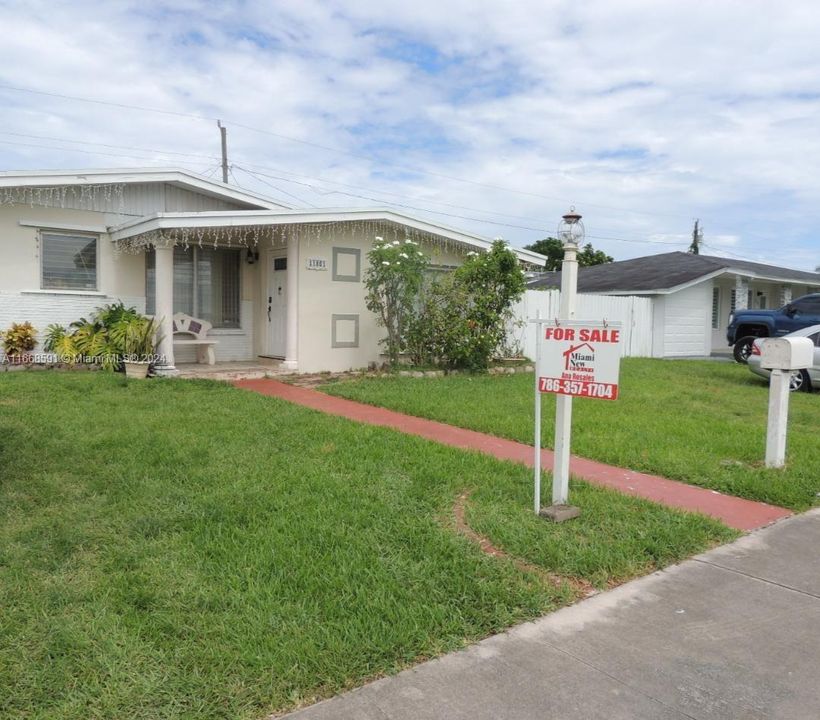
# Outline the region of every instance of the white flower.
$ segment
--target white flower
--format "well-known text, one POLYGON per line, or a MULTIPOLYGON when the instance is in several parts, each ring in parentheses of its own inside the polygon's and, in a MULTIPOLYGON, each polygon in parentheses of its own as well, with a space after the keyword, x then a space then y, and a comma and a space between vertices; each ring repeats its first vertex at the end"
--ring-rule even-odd
POLYGON ((392 245, 397 246, 401 243, 397 240, 394 240, 392 243, 392 245))
POLYGON ((409 244, 411 245, 415 244, 411 239, 407 238, 406 237, 405 242, 404 240, 405 244, 409 244))
POLYGON ((386 261, 382 261, 382 265, 385 266, 390 266, 390 262, 386 261))
POLYGON ((467 255, 468 257, 477 256, 477 252, 473 251, 471 251, 467 253, 467 255))
POLYGON ((377 236, 376 235, 375 240, 380 243, 383 242, 383 237, 379 236, 377 236))
POLYGON ((401 252, 403 253, 400 253, 400 257, 407 259, 408 259, 409 256, 405 253, 401 252))

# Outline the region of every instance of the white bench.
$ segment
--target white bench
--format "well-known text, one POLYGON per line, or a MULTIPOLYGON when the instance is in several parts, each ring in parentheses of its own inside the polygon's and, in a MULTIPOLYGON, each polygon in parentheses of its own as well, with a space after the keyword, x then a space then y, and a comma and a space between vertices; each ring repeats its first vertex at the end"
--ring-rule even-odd
POLYGON ((207 339, 206 334, 214 327, 209 322, 195 318, 183 313, 176 313, 173 317, 173 345, 196 345, 198 363, 211 365, 215 364, 214 346, 219 341, 207 339))

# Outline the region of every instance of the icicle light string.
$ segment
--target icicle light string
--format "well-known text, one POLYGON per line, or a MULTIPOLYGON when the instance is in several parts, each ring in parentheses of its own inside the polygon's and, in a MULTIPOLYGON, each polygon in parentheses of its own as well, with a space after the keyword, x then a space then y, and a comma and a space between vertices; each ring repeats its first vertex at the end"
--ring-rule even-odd
POLYGON ((72 207, 79 209, 114 212, 121 214, 124 208, 124 196, 125 184, 103 184, 77 185, 64 185, 41 187, 10 187, 0 188, 0 205, 22 205, 67 208, 72 207))
POLYGON ((328 243, 343 243, 352 244, 357 241, 392 236, 393 242, 411 240, 415 243, 432 246, 433 254, 439 257, 446 253, 463 257, 475 252, 475 248, 463 242, 423 232, 415 228, 407 228, 391 222, 366 220, 366 221, 315 223, 304 225, 264 225, 163 229, 154 230, 120 241, 116 245, 117 251, 128 254, 139 254, 152 248, 180 246, 187 250, 195 244, 202 249, 204 242, 216 249, 220 247, 235 248, 258 248, 260 244, 275 248, 285 248, 292 237, 301 245, 328 247, 328 243))

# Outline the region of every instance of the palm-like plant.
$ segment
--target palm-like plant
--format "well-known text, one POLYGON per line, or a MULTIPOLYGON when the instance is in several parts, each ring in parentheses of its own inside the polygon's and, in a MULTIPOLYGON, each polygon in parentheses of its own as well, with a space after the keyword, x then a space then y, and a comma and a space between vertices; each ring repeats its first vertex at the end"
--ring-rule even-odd
POLYGON ((130 362, 149 362, 155 353, 156 346, 159 341, 158 332, 158 326, 155 320, 143 317, 139 317, 128 321, 123 321, 117 325, 123 325, 124 345, 124 358, 130 362))
POLYGON ((91 359, 107 370, 111 371, 121 369, 123 355, 152 355, 155 349, 152 342, 148 351, 142 351, 146 346, 144 339, 137 341, 137 336, 146 331, 146 325, 150 324, 152 336, 156 331, 155 324, 142 316, 132 307, 126 307, 123 303, 119 302, 97 308, 91 318, 81 318, 71 323, 68 329, 59 325, 49 325, 46 334, 45 351, 59 354, 64 362, 74 363, 81 356, 91 359))
POLYGON ((50 353, 56 352, 56 345, 67 335, 67 331, 65 327, 57 324, 51 324, 46 328, 44 347, 45 352, 50 353))

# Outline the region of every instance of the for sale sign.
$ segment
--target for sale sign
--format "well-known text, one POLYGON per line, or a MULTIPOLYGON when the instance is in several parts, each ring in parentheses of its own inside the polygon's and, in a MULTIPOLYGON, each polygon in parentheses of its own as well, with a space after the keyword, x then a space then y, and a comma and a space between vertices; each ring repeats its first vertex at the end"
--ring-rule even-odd
POLYGON ((618 398, 621 332, 620 323, 607 323, 599 321, 569 321, 558 324, 540 324, 540 350, 537 364, 538 388, 540 392, 612 400, 618 398))

